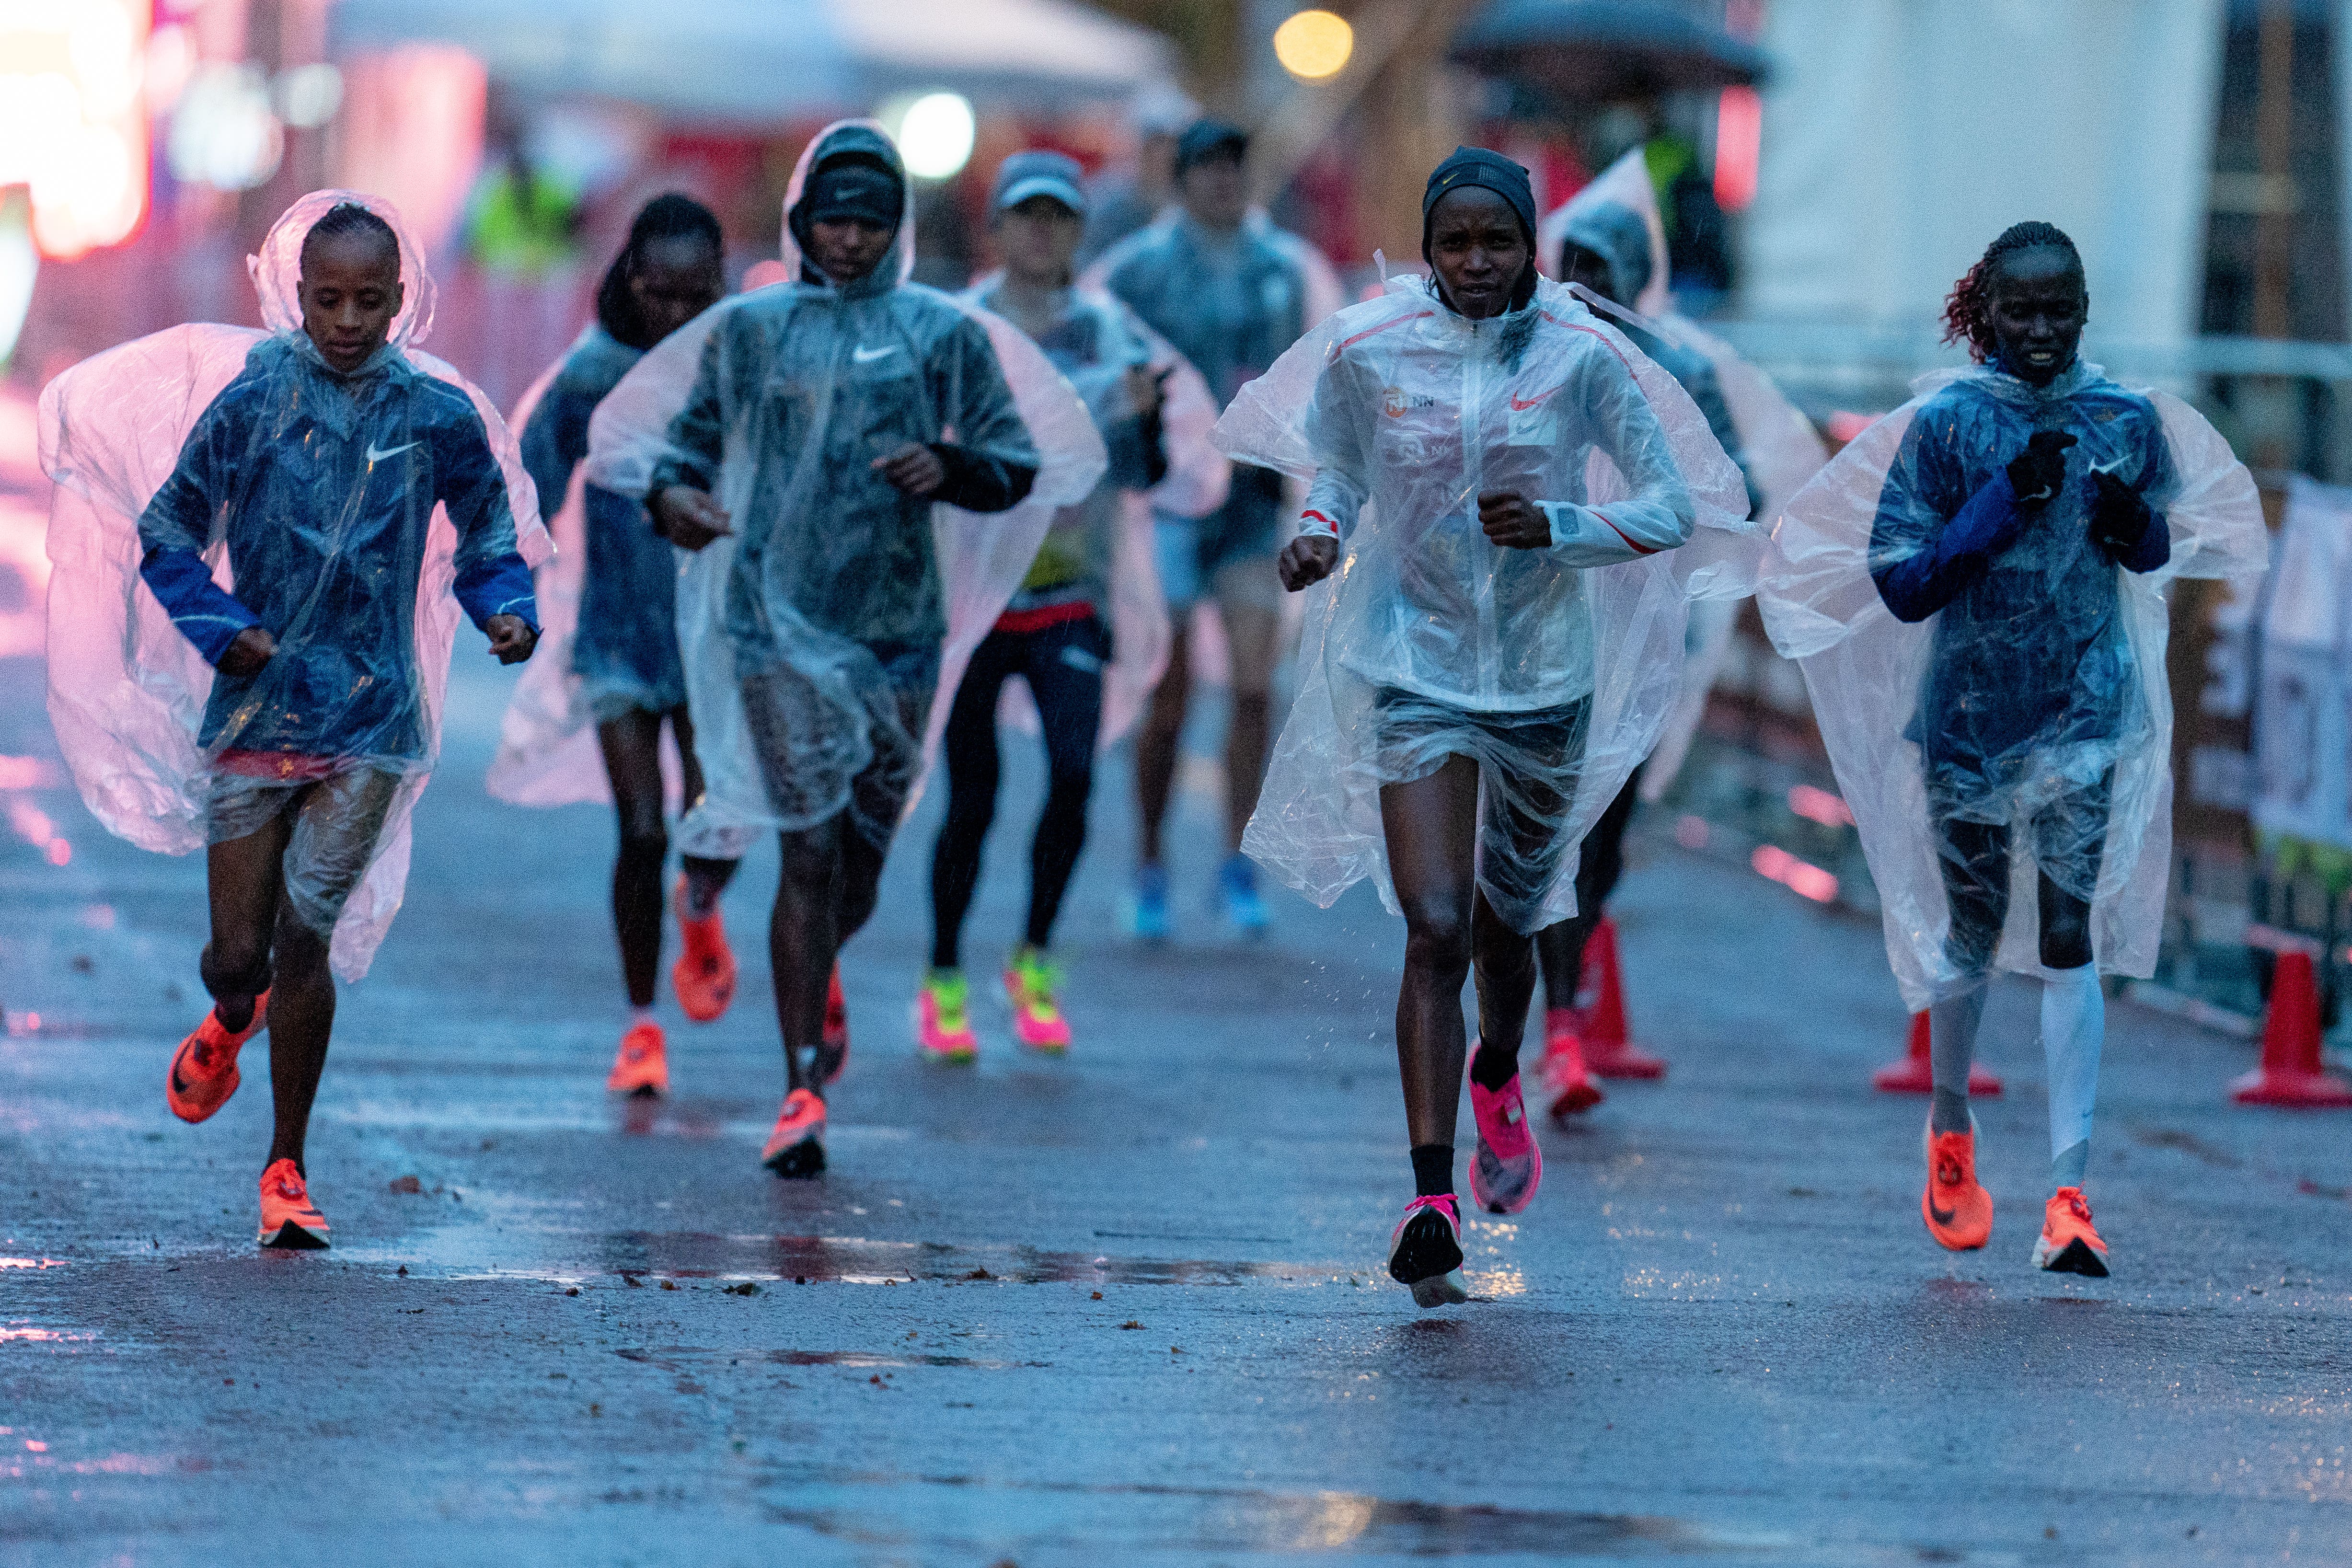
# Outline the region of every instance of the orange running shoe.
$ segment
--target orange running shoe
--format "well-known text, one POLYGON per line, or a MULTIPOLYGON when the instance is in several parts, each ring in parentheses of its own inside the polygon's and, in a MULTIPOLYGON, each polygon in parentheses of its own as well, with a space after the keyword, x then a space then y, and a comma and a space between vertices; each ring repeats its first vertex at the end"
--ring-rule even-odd
POLYGON ((780 1177, 804 1178, 821 1174, 825 1167, 824 1139, 827 1113, 823 1100, 806 1089, 796 1089, 788 1093, 777 1121, 762 1150, 761 1163, 780 1177))
POLYGON ((607 1091, 652 1097, 666 1093, 669 1088, 665 1034, 658 1024, 648 1020, 634 1024, 624 1035, 607 1080, 607 1091))
POLYGON ((1930 1126, 1923 1134, 1929 1176, 1922 1198, 1922 1215, 1934 1240, 1949 1250, 1967 1250, 1983 1247, 1990 1237, 1994 1210, 1990 1194, 1977 1181, 1974 1164, 1974 1120, 1969 1131, 1937 1133, 1930 1126))
POLYGON ((1554 1097, 1549 1113, 1557 1121, 1585 1112, 1606 1098, 1588 1071, 1581 1040, 1574 1026, 1571 1009, 1549 1009, 1547 1013, 1547 1037, 1541 1073, 1554 1097))
POLYGON ((291 1159, 279 1159, 267 1167, 259 1182, 261 1217, 257 1239, 262 1247, 299 1249, 327 1249, 329 1226, 310 1200, 303 1174, 291 1159))
POLYGON ((2035 1268, 2054 1272, 2069 1272, 2094 1278, 2106 1278, 2108 1247, 2094 1227, 2091 1210, 2079 1186, 2061 1187, 2046 1201, 2044 1225, 2031 1257, 2035 1268))
POLYGON ((842 985, 839 965, 837 960, 831 973, 820 1047, 815 1064, 819 1083, 829 1088, 845 1074, 849 1053, 849 1032, 845 999, 842 985))
POLYGON ((674 905, 683 938, 683 951, 672 968, 673 989, 683 1009, 694 1022, 708 1023, 721 1016, 732 1000, 737 980, 737 963, 725 936, 721 915, 715 907, 709 916, 696 920, 688 913, 686 879, 682 875, 675 886, 674 905))
POLYGON ((268 994, 266 990, 256 999, 250 1025, 241 1032, 230 1032, 221 1024, 216 1007, 206 1015, 194 1032, 184 1038, 175 1052, 167 1073, 167 1103, 173 1113, 189 1123, 199 1123, 215 1114, 235 1092, 242 1080, 236 1063, 238 1050, 266 1027, 268 994))

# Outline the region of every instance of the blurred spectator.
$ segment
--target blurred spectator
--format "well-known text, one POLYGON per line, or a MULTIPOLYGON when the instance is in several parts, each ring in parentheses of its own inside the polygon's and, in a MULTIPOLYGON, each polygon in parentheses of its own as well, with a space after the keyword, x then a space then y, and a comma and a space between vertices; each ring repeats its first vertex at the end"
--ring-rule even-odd
POLYGON ((1115 164, 1095 178, 1087 193, 1090 209, 1077 263, 1082 269, 1119 240, 1147 226, 1174 199, 1178 138, 1199 116, 1199 107, 1173 87, 1157 86, 1139 93, 1129 106, 1129 121, 1137 143, 1132 162, 1115 164))
POLYGON ((466 231, 468 255, 492 277, 536 280, 559 269, 573 258, 582 206, 577 193, 551 174, 533 165, 519 136, 506 143, 501 159, 485 171, 475 189, 466 231))

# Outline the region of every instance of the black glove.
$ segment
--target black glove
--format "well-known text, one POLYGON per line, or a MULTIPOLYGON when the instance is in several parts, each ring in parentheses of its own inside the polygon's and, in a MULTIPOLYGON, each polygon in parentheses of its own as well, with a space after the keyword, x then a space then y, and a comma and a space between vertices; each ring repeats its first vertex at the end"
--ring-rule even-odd
POLYGON ((2077 443, 2074 435, 2054 431, 2037 431, 2030 437, 2026 449, 2007 465, 2007 472, 2020 504, 2037 507, 2053 498, 2065 479, 2065 451, 2077 443))
POLYGON ((2092 539, 2109 557, 2119 558, 2139 547, 2155 515, 2139 491, 2109 473, 2094 468, 2091 474, 2096 492, 2091 510, 2089 528, 2092 539))

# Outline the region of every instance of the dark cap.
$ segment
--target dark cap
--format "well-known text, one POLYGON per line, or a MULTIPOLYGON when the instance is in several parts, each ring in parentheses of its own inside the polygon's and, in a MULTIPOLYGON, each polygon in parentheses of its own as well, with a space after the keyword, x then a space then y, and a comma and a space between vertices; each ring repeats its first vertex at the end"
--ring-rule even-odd
POLYGON ((1238 161, 1245 156, 1249 143, 1248 132, 1230 122, 1204 118, 1195 121, 1183 132, 1178 142, 1175 168, 1180 174, 1194 165, 1215 156, 1229 155, 1238 161))
POLYGON ((1003 213, 1034 196, 1047 196, 1083 217, 1089 208, 1083 186, 1083 169, 1074 158, 1052 151, 1025 151, 1007 156, 998 171, 990 199, 991 215, 1003 213))
POLYGON ((1536 232, 1535 206, 1528 172, 1514 161, 1484 148, 1459 147, 1432 173, 1423 196, 1424 253, 1427 247, 1430 214, 1438 201, 1451 191, 1467 186, 1486 188, 1503 197, 1517 216, 1531 245, 1536 232))

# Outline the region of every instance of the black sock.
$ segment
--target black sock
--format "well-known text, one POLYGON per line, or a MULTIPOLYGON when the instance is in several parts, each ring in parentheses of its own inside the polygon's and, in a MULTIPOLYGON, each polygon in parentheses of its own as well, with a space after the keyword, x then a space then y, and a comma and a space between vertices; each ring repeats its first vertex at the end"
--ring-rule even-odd
POLYGON ((1414 1173, 1417 1196, 1443 1195, 1454 1193, 1453 1176, 1454 1147, 1449 1144, 1426 1144, 1412 1147, 1410 1156, 1414 1173))
POLYGON ((1470 1077, 1478 1086, 1492 1091, 1497 1091, 1507 1085, 1518 1071, 1517 1053, 1482 1040, 1474 1054, 1470 1068, 1470 1077))

